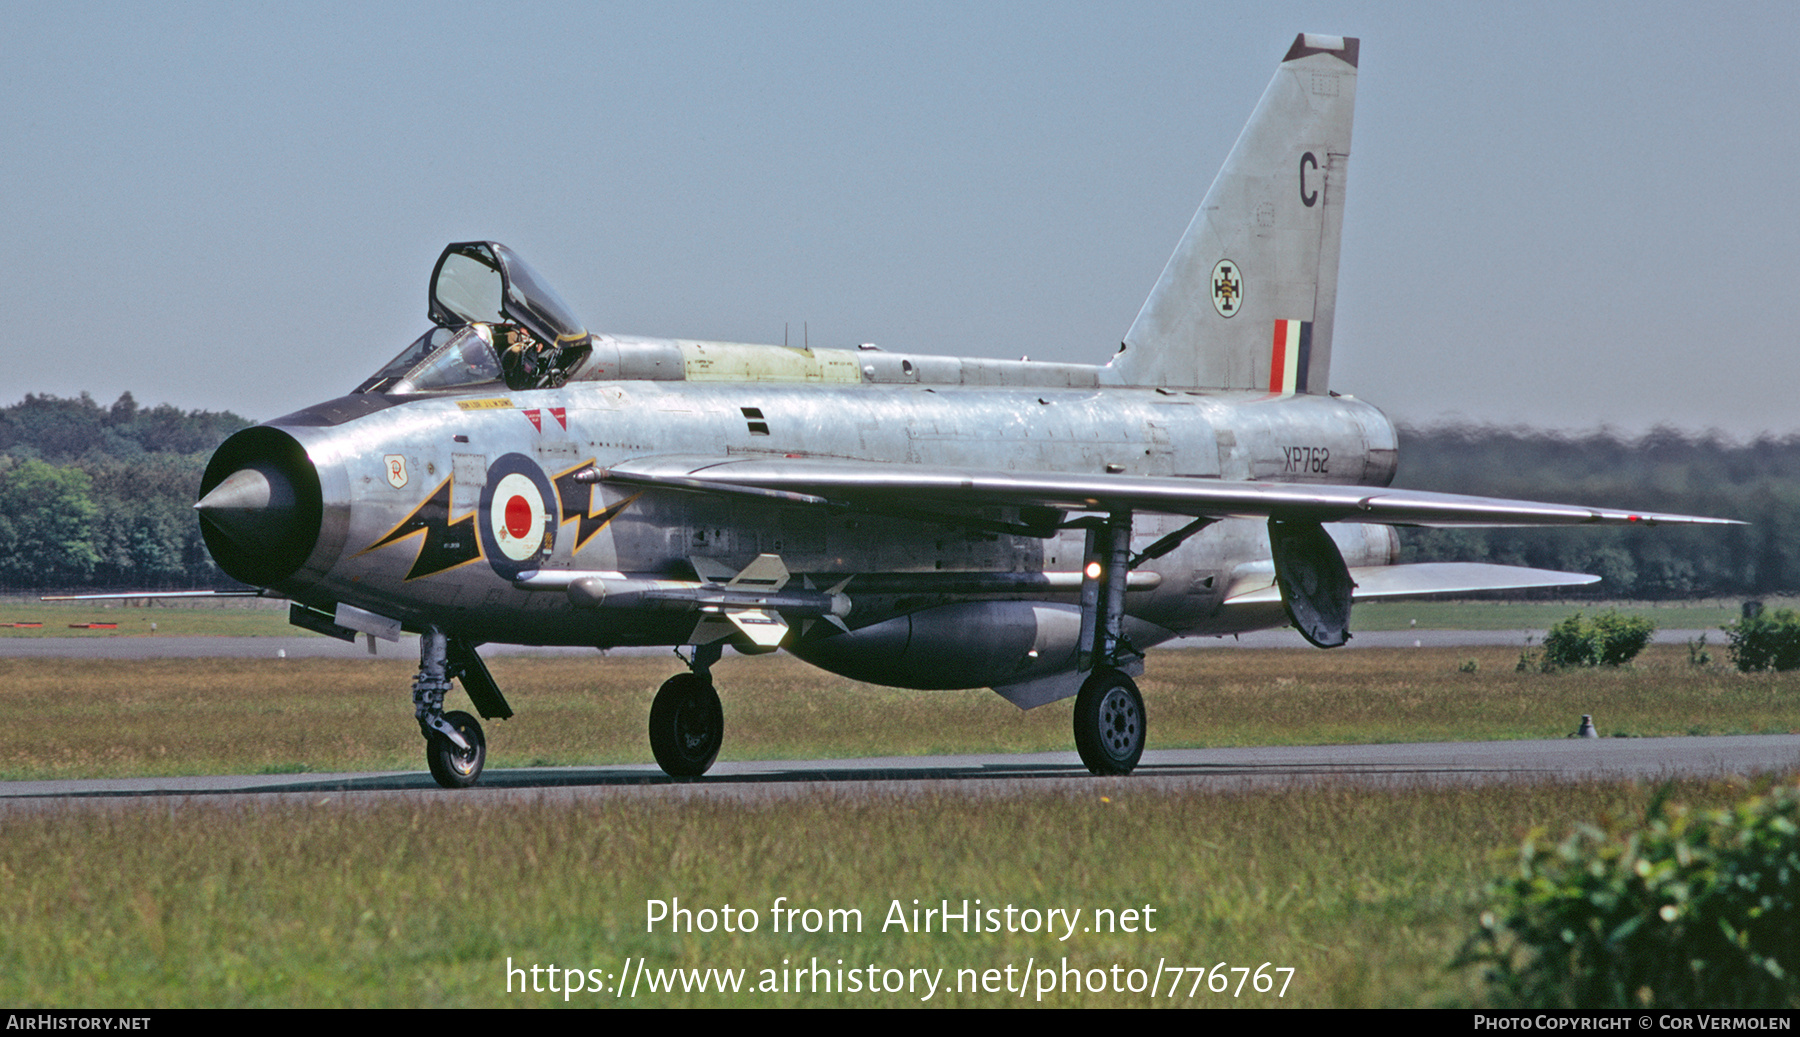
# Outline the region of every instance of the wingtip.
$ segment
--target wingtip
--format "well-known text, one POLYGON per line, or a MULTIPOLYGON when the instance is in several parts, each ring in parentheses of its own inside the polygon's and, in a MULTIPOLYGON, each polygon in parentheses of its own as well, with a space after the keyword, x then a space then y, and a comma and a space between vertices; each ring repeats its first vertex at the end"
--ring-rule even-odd
POLYGON ((1299 33, 1284 59, 1284 63, 1320 53, 1333 55, 1354 68, 1358 65, 1360 42, 1358 38, 1334 36, 1311 33, 1299 33))
MULTIPOLYGON (((1625 513, 1623 524, 1658 525, 1743 526, 1749 524, 1741 520, 1715 517, 1652 513, 1625 513)), ((1618 524, 1619 518, 1614 515, 1611 519, 1611 524, 1618 524)))

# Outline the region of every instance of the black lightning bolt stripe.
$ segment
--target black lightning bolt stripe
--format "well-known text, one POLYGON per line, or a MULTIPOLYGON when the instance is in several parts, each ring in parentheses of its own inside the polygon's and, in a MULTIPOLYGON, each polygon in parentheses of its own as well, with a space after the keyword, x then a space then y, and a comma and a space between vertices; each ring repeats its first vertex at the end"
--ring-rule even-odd
POLYGON ((409 581, 444 571, 481 558, 481 550, 473 512, 453 522, 449 517, 454 477, 446 479, 415 511, 388 533, 360 553, 365 553, 421 532, 425 533, 417 556, 405 579, 409 581))
POLYGON ((641 494, 635 494, 595 514, 590 513, 595 488, 593 483, 578 482, 574 478, 576 473, 591 467, 596 461, 590 459, 556 476, 555 481, 563 522, 578 521, 577 535, 571 554, 579 553, 590 539, 609 523, 641 494))

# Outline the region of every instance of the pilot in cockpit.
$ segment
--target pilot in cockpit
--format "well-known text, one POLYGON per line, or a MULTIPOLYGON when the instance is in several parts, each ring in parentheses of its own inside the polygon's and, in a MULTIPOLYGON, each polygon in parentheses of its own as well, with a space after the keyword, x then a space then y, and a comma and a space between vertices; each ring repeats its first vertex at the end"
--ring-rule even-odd
POLYGON ((552 360, 550 349, 524 328, 514 324, 496 324, 492 327, 505 381, 509 387, 516 389, 535 387, 540 384, 552 360))

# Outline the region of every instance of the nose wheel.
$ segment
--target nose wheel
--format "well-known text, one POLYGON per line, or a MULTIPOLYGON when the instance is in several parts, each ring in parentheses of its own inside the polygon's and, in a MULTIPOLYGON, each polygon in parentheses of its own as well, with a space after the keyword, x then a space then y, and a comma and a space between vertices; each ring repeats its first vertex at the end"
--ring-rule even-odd
POLYGON ((1141 695, 1131 679, 1117 670, 1103 669, 1095 672, 1083 684, 1076 699, 1073 717, 1075 743, 1083 762, 1094 775, 1127 775, 1135 768, 1144 749, 1146 734, 1145 711, 1141 695))
POLYGON ((710 678, 699 673, 686 673, 673 676, 661 686, 653 702, 649 720, 649 734, 653 755, 661 768, 672 777, 698 777, 708 770, 716 758, 723 741, 723 715, 721 703, 710 678))
POLYGON ((439 785, 446 788, 464 788, 472 786, 478 781, 485 761, 485 736, 479 723, 474 717, 462 710, 443 714, 442 720, 450 726, 469 744, 467 749, 461 748, 446 736, 433 729, 428 736, 426 754, 430 772, 439 785))

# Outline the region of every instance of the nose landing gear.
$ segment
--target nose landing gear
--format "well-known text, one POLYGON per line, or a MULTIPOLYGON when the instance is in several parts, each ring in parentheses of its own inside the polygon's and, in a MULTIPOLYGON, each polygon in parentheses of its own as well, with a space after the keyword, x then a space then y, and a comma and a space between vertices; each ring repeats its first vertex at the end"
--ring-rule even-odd
POLYGON ((443 712, 444 697, 452 686, 452 679, 459 679, 483 717, 506 719, 513 714, 470 641, 450 639, 434 626, 422 632, 420 668, 413 682, 414 713, 426 742, 426 762, 435 781, 444 788, 466 788, 477 784, 485 762, 485 734, 475 717, 463 711, 443 712))

